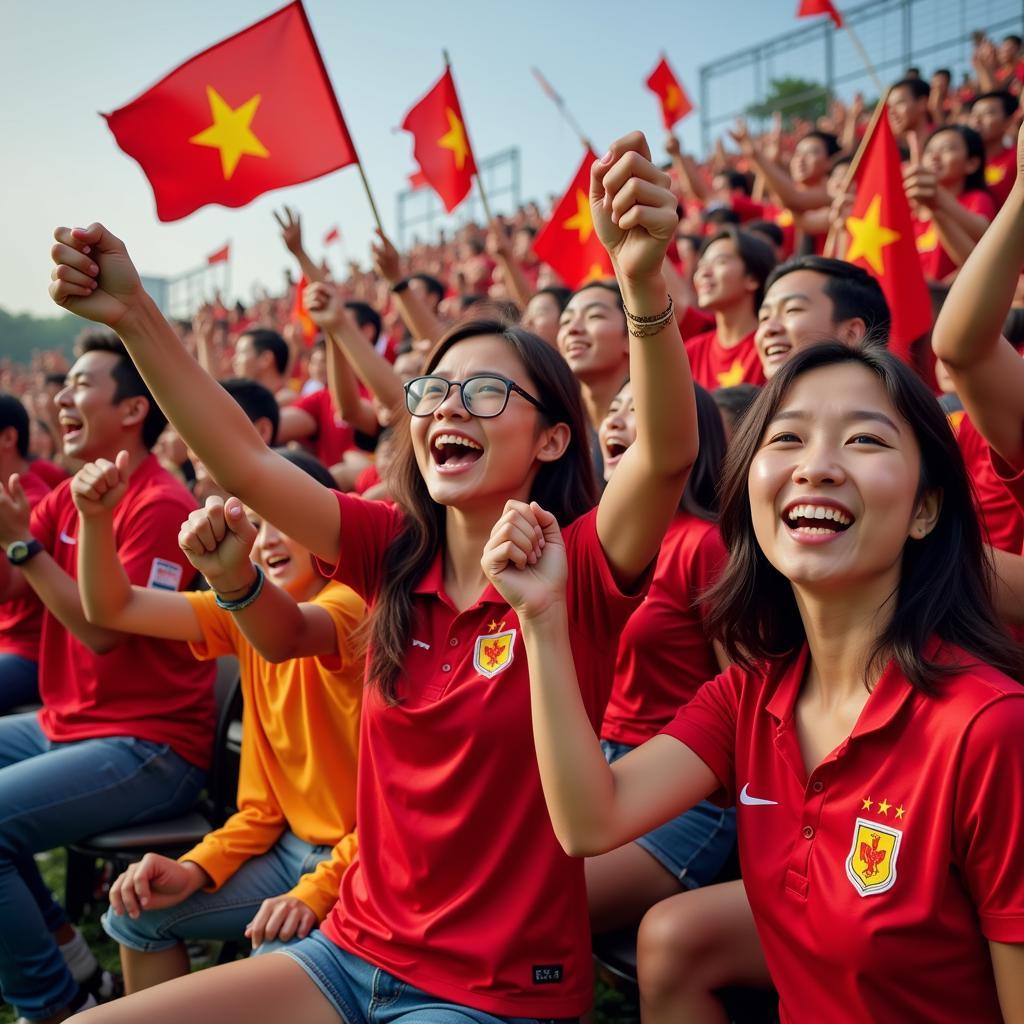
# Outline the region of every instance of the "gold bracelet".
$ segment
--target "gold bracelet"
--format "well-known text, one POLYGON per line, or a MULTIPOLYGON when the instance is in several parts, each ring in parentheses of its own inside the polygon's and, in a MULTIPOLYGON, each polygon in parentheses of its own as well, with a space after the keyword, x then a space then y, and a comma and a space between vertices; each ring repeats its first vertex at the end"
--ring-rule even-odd
POLYGON ((649 337, 657 334, 674 318, 674 303, 670 295, 667 309, 660 314, 645 316, 636 316, 623 306, 624 311, 627 318, 627 327, 631 335, 638 338, 649 337))

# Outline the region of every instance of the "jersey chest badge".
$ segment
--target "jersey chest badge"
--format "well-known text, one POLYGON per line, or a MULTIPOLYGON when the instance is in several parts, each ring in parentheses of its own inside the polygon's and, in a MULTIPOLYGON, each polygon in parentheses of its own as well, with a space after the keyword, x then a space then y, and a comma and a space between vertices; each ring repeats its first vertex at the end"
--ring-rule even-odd
POLYGON ((852 846, 846 861, 846 874, 854 888, 862 897, 884 892, 892 888, 897 878, 897 861, 903 832, 893 827, 858 817, 855 823, 852 846))
POLYGON ((514 646, 517 633, 516 629, 504 629, 504 620, 499 624, 492 621, 488 628, 494 631, 477 637, 474 648, 473 663, 476 670, 488 679, 507 669, 514 659, 514 646))

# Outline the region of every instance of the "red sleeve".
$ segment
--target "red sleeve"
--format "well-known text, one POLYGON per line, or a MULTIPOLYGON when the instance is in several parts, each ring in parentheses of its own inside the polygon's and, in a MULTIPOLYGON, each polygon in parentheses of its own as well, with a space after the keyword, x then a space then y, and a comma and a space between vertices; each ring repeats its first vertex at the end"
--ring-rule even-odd
POLYGON ((325 412, 325 406, 329 407, 330 397, 328 389, 326 387, 300 397, 291 404, 312 416, 318 425, 318 432, 323 429, 324 420, 329 417, 329 412, 325 412))
POLYGON ((380 483, 380 477, 376 464, 371 465, 362 470, 356 479, 354 489, 355 493, 361 495, 365 493, 370 488, 380 483))
POLYGON ((731 195, 731 208, 739 215, 741 222, 764 219, 769 219, 766 214, 767 207, 763 204, 754 201, 740 191, 734 191, 731 195))
POLYGON ((996 205, 990 194, 983 190, 974 190, 963 194, 958 198, 962 206, 971 212, 985 217, 990 221, 994 218, 996 211, 996 205))
POLYGON ((340 515, 339 561, 335 566, 316 558, 317 565, 321 573, 350 587, 368 603, 379 589, 384 553, 401 528, 404 516, 398 509, 387 503, 366 500, 360 497, 335 491, 340 515))
POLYGON ((702 685, 693 699, 679 709, 675 718, 660 732, 682 742, 701 758, 717 777, 726 794, 721 800, 724 807, 735 803, 735 767, 737 722, 741 693, 745 677, 744 671, 737 666, 732 666, 716 678, 702 685))
POLYGON ((989 456, 993 469, 997 477, 1005 486, 1020 508, 1024 511, 1024 468, 1018 469, 1012 466, 990 447, 989 456))
POLYGON ((1024 690, 1018 694, 1009 694, 983 708, 968 727, 961 750, 954 815, 955 855, 977 911, 983 935, 990 941, 1024 943, 1024 873, 1019 869, 1024 853, 1024 722, 1024 690))
MULTIPOLYGON (((721 537, 720 530, 716 527, 707 531, 700 541, 695 551, 691 567, 692 591, 697 596, 703 595, 718 579, 728 560, 728 552, 721 537)), ((711 607, 705 602, 699 602, 698 607, 701 619, 705 621, 711 607)))

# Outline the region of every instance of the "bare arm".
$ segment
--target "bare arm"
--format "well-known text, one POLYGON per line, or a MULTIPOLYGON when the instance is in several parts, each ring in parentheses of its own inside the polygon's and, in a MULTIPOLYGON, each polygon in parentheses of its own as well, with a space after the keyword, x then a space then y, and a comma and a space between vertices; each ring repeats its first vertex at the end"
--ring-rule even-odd
POLYGON ((687 196, 701 202, 706 202, 710 194, 709 190, 692 158, 682 153, 678 139, 670 132, 666 141, 666 148, 671 158, 673 166, 679 178, 682 189, 687 196))
POLYGON ((309 282, 321 281, 325 276, 321 268, 313 262, 304 248, 302 240, 301 220, 297 212, 285 205, 280 215, 275 211, 273 215, 281 230, 282 241, 290 253, 296 258, 302 273, 309 282))
POLYGON ((784 206, 795 212, 802 212, 828 206, 831 202, 825 187, 802 188, 795 183, 789 173, 768 158, 750 135, 744 122, 739 121, 736 128, 731 134, 745 156, 756 164, 759 174, 763 176, 768 186, 784 206))
MULTIPOLYGON (((411 289, 406 288, 399 292, 391 292, 401 317, 413 338, 425 338, 436 342, 441 337, 442 328, 438 319, 411 289)), ((373 261, 377 272, 392 288, 402 279, 399 254, 390 241, 378 230, 378 241, 372 244, 373 261)))
POLYGON ((1005 1024, 1024 1024, 1024 945, 989 941, 989 947, 1000 1007, 1005 1024))
POLYGON ((518 261, 514 258, 506 231, 503 225, 496 220, 491 225, 487 238, 487 250, 494 260, 501 265, 505 283, 511 297, 521 310, 524 310, 532 297, 533 293, 518 261))

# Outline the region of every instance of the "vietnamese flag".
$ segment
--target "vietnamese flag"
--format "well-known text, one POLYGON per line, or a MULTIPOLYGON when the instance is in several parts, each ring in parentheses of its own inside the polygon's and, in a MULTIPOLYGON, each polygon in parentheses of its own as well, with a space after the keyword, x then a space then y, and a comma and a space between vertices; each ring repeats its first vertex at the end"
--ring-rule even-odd
POLYGON ((692 112, 693 106, 686 92, 668 63, 666 58, 662 57, 661 61, 645 81, 646 86, 657 95, 660 101, 663 121, 666 129, 670 130, 674 124, 692 112))
POLYGON ((917 251, 909 204, 904 193, 900 157, 888 118, 884 112, 874 120, 874 129, 862 144, 863 152, 855 173, 856 195, 852 211, 845 223, 850 242, 844 259, 869 271, 880 283, 891 312, 890 350, 910 363, 910 344, 930 329, 932 322, 931 300, 917 251))
POLYGON ((329 245, 334 242, 340 241, 341 235, 339 226, 333 226, 325 235, 323 241, 324 246, 329 245))
POLYGON ((424 188, 429 187, 429 183, 421 171, 417 171, 408 176, 409 187, 414 191, 424 188))
POLYGON ((444 74, 425 96, 406 115, 400 127, 414 135, 414 155, 419 165, 422 176, 438 195, 449 213, 463 201, 472 187, 472 179, 477 170, 450 68, 446 68, 444 74))
POLYGON ((843 28, 844 23, 841 15, 831 0, 801 0, 796 17, 807 17, 826 14, 832 19, 837 29, 843 28))
POLYGON ((356 162, 357 157, 300 0, 189 59, 127 105, 104 117, 119 147, 138 162, 153 188, 159 220, 179 220, 207 203, 239 208, 267 191, 304 182, 356 162))
POLYGON ((230 257, 230 243, 210 254, 207 258, 207 265, 213 265, 229 261, 230 257))
POLYGON ((533 249, 537 256, 557 272, 568 287, 575 288, 588 281, 613 277, 614 273, 610 259, 594 229, 589 199, 590 189, 590 168, 595 159, 594 153, 587 150, 572 182, 554 210, 550 219, 534 240, 533 249))

